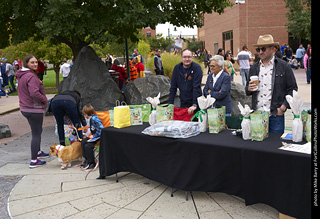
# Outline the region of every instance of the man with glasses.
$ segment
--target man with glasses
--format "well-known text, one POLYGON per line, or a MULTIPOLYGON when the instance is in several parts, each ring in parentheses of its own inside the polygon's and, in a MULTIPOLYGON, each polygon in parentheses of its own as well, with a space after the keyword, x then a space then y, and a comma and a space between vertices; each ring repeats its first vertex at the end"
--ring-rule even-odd
POLYGON ((177 64, 174 68, 172 76, 171 83, 169 99, 169 104, 174 104, 175 95, 178 87, 181 94, 179 96, 181 105, 179 106, 182 108, 188 108, 188 114, 190 115, 194 113, 198 107, 197 102, 198 97, 202 96, 201 84, 202 78, 203 73, 200 65, 194 62, 193 61, 192 51, 188 49, 184 49, 181 54, 181 63, 177 64))
POLYGON ((260 61, 252 65, 249 71, 249 77, 248 77, 245 89, 247 95, 252 95, 252 109, 266 111, 270 112, 269 123, 269 133, 278 133, 282 134, 284 131, 284 114, 289 105, 285 97, 287 95, 293 95, 293 90, 298 90, 295 77, 290 66, 286 62, 275 56, 274 57, 275 48, 279 43, 273 41, 273 37, 270 35, 263 35, 258 38, 257 44, 253 44, 260 57, 260 61), (259 80, 258 89, 256 90, 257 86, 250 79, 251 76, 258 76, 259 80))
POLYGON ((154 57, 154 69, 156 73, 156 75, 164 75, 164 70, 161 58, 161 51, 162 50, 158 49, 154 57))

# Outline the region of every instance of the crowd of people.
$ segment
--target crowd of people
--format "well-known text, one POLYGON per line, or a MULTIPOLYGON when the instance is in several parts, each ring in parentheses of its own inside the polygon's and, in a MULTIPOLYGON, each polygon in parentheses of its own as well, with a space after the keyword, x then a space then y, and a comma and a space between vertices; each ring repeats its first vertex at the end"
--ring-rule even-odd
MULTIPOLYGON (((294 90, 298 90, 295 76, 288 60, 293 54, 285 51, 291 47, 280 47, 278 42, 274 42, 272 35, 261 35, 254 46, 259 59, 254 61, 246 45, 242 47, 242 51, 237 54, 236 61, 239 66, 246 95, 252 96, 252 110, 270 111, 269 126, 269 132, 284 133, 284 114, 289 106, 285 96, 292 95, 294 90), (252 76, 259 77, 258 85, 251 80, 252 76), (281 56, 277 55, 280 50, 281 56)), ((226 116, 231 116, 232 111, 231 96, 231 82, 236 72, 234 68, 235 61, 231 51, 224 52, 221 48, 216 55, 212 56, 209 50, 204 52, 209 72, 206 83, 203 89, 201 84, 203 73, 201 66, 193 61, 200 56, 201 50, 197 51, 199 55, 194 56, 190 49, 184 49, 181 53, 181 62, 174 67, 169 92, 169 103, 173 105, 178 88, 179 90, 180 108, 187 108, 189 116, 200 110, 196 98, 209 95, 217 100, 211 107, 217 107, 226 106, 226 116)), ((31 159, 29 167, 32 168, 45 165, 45 161, 39 160, 49 156, 40 149, 43 116, 48 103, 41 78, 38 73, 39 61, 34 55, 27 55, 23 60, 21 68, 17 69, 15 74, 19 82, 18 93, 21 113, 27 120, 30 126, 32 135, 31 144, 31 159)), ((83 169, 93 169, 95 165, 93 157, 94 142, 90 142, 90 138, 99 137, 103 126, 91 105, 82 106, 80 91, 73 90, 60 93, 50 100, 50 108, 56 120, 60 145, 65 145, 64 126, 64 116, 68 116, 76 128, 88 125, 94 137, 85 138, 80 130, 78 136, 85 139, 82 143, 84 158, 82 165, 83 169)), ((136 48, 129 63, 129 68, 120 64, 119 60, 113 59, 111 55, 107 53, 106 68, 119 72, 120 90, 129 78, 128 71, 130 71, 130 81, 144 77, 144 68, 142 56, 136 48)), ((307 49, 305 54, 301 45, 295 55, 300 63, 306 67, 307 73, 307 79, 311 81, 311 46, 307 49)), ((155 71, 157 75, 163 75, 163 66, 161 58, 161 50, 157 49, 154 58, 155 71)), ((64 60, 60 71, 64 76, 70 72, 70 65, 64 60)))

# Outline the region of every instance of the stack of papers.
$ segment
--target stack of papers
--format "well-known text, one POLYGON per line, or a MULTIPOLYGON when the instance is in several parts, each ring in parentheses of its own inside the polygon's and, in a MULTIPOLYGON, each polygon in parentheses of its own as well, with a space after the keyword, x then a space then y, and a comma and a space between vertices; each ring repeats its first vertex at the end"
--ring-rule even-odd
POLYGON ((291 144, 282 142, 283 146, 279 148, 279 149, 283 150, 296 152, 300 153, 311 154, 311 142, 309 142, 305 144, 300 145, 298 144, 291 144))

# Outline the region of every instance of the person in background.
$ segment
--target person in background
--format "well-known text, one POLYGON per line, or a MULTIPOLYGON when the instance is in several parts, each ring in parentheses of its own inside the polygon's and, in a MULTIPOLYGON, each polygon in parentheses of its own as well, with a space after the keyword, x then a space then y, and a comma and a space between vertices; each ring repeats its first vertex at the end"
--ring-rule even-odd
POLYGON ((206 84, 203 90, 203 93, 206 98, 210 93, 211 97, 212 97, 216 99, 212 107, 217 106, 225 106, 226 108, 226 116, 231 116, 232 109, 231 96, 230 92, 231 90, 231 76, 227 73, 224 70, 224 60, 223 56, 217 55, 216 55, 211 58, 209 66, 211 68, 211 72, 212 72, 207 78, 206 84))
POLYGON ((230 54, 231 53, 226 53, 226 55, 224 57, 224 71, 230 75, 231 77, 231 81, 235 80, 234 79, 234 74, 236 74, 237 76, 237 74, 234 69, 233 66, 232 62, 232 58, 230 54))
POLYGON ((8 60, 6 62, 6 75, 7 73, 9 83, 11 87, 11 92, 15 92, 16 90, 14 83, 14 79, 15 77, 13 66, 10 64, 8 60))
POLYGON ((286 48, 284 51, 286 57, 286 61, 288 62, 292 59, 293 51, 288 44, 286 48))
POLYGON ((138 48, 135 48, 134 51, 134 53, 133 53, 131 58, 133 58, 137 56, 140 56, 141 60, 140 61, 143 65, 143 58, 141 54, 139 54, 138 48))
POLYGON ((211 70, 210 72, 210 67, 209 66, 210 60, 212 57, 211 51, 208 51, 207 56, 206 62, 207 62, 208 69, 207 74, 210 74, 211 70))
POLYGON ((125 74, 125 70, 121 65, 120 67, 120 63, 118 59, 115 59, 113 65, 112 65, 110 70, 115 70, 115 72, 119 72, 119 89, 121 90, 123 87, 125 74))
POLYGON ((280 48, 282 55, 282 57, 285 56, 285 50, 287 47, 286 43, 283 43, 283 44, 280 48))
POLYGON ((103 130, 103 125, 100 119, 97 114, 95 114, 94 108, 89 104, 88 104, 83 107, 82 112, 85 118, 90 120, 89 121, 89 127, 91 134, 90 136, 85 138, 81 141, 82 153, 85 160, 84 161, 81 165, 84 169, 91 170, 89 169, 94 169, 96 165, 94 156, 94 152, 93 150, 95 146, 95 145, 99 140, 101 133, 102 128, 103 130))
POLYGON ((63 76, 63 80, 67 78, 70 72, 70 64, 67 63, 67 59, 65 57, 62 62, 62 64, 60 68, 60 72, 63 76))
POLYGON ((109 52, 106 56, 106 61, 105 59, 107 69, 109 70, 111 68, 112 64, 112 58, 109 52))
POLYGON ((224 56, 225 54, 224 49, 223 48, 219 48, 217 54, 218 55, 224 56))
POLYGON ((190 115, 194 113, 198 109, 198 105, 197 98, 202 96, 201 85, 202 77, 203 73, 200 65, 194 62, 193 61, 192 51, 188 49, 182 50, 181 62, 175 66, 173 72, 171 82, 169 97, 169 104, 174 104, 174 101, 176 94, 178 88, 180 91, 180 97, 179 95, 181 105, 179 106, 182 108, 188 108, 188 114, 190 115))
POLYGON ((250 63, 252 60, 252 58, 250 54, 246 45, 245 44, 242 48, 242 51, 238 53, 237 58, 237 64, 239 65, 240 69, 240 74, 242 77, 242 83, 244 87, 246 84, 246 80, 247 80, 250 67, 250 63))
MULTIPOLYGON (((134 82, 133 81, 137 78, 137 70, 134 66, 131 60, 129 60, 130 77, 130 81, 134 82)), ((128 76, 126 64, 125 62, 125 68, 124 66, 125 72, 125 80, 128 81, 128 76)))
POLYGON ((163 64, 161 58, 161 51, 162 50, 158 49, 154 57, 154 68, 156 75, 164 75, 164 71, 163 64))
POLYGON ((300 44, 299 48, 296 50, 296 58, 298 63, 299 63, 301 69, 304 65, 303 64, 303 60, 305 52, 305 47, 304 49, 303 44, 300 44))
POLYGON ((137 70, 137 78, 141 78, 145 77, 144 69, 144 65, 140 62, 140 56, 135 56, 137 57, 134 57, 132 61, 134 65, 134 66, 137 70))
POLYGON ((23 60, 23 65, 22 69, 18 70, 16 74, 18 81, 19 79, 18 94, 19 100, 20 110, 23 116, 27 119, 31 129, 32 138, 31 141, 31 160, 29 168, 33 168, 45 165, 46 161, 38 160, 41 158, 45 158, 49 157, 49 154, 43 152, 40 147, 41 143, 41 136, 42 132, 43 118, 46 108, 48 101, 44 90, 44 86, 41 80, 37 77, 38 61, 34 55, 30 54, 25 56, 23 60))
POLYGON ((310 84, 311 80, 311 49, 312 51, 311 47, 311 45, 307 50, 307 51, 304 57, 304 67, 306 71, 307 80, 307 84, 310 84))
POLYGON ((279 45, 275 45, 277 46, 274 46, 275 52, 275 56, 281 59, 282 59, 283 55, 282 57, 282 54, 280 50, 280 46, 279 45))
POLYGON ((250 69, 245 90, 247 96, 252 95, 252 110, 270 111, 269 118, 269 132, 283 134, 285 126, 284 114, 289 105, 285 97, 287 95, 293 95, 293 90, 298 90, 298 89, 295 77, 291 68, 287 63, 274 55, 275 51, 274 47, 280 43, 274 41, 272 35, 264 35, 258 37, 257 44, 253 45, 261 58, 259 62, 253 64, 250 69), (259 81, 258 88, 250 79, 251 76, 258 76, 259 81))
POLYGON ((45 69, 44 63, 40 60, 38 60, 38 63, 37 74, 40 80, 43 81, 43 77, 45 69))

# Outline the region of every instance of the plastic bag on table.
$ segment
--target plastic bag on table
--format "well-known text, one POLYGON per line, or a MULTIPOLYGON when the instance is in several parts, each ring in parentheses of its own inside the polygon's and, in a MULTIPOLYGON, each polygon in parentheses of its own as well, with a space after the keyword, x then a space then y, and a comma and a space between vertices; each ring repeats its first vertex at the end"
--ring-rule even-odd
POLYGON ((251 123, 250 116, 251 110, 249 106, 247 105, 245 105, 245 107, 242 106, 240 102, 238 103, 238 107, 243 117, 243 119, 241 123, 242 132, 242 136, 244 140, 247 140, 251 139, 251 123))
POLYGON ((176 120, 171 120, 167 121, 163 121, 155 124, 143 130, 142 133, 147 135, 154 136, 160 136, 174 138, 186 138, 194 136, 200 134, 199 123, 197 122, 180 121, 176 120))
POLYGON ((294 89, 293 94, 293 96, 289 95, 286 95, 286 99, 290 106, 294 115, 293 121, 292 124, 292 140, 295 142, 301 142, 303 138, 303 123, 301 117, 301 113, 304 101, 301 99, 299 94, 294 89))
POLYGON ((147 97, 146 99, 150 104, 151 102, 152 108, 152 110, 150 115, 149 116, 149 124, 152 125, 156 123, 156 108, 159 103, 160 105, 160 92, 156 97, 152 98, 151 97, 147 97))

